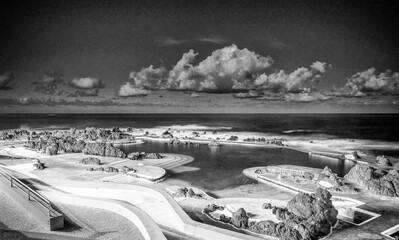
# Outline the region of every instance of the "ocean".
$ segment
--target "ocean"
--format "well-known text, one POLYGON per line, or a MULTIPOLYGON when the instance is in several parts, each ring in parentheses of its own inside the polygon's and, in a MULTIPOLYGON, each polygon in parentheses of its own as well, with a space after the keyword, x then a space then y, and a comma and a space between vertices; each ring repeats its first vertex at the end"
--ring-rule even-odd
POLYGON ((90 127, 101 127, 105 128, 114 127, 123 127, 148 128, 162 126, 202 126, 204 130, 209 129, 229 130, 235 132, 254 132, 278 134, 289 136, 316 135, 328 138, 343 138, 364 139, 381 140, 399 142, 399 115, 395 114, 316 114, 312 115, 306 114, 0 114, 0 130, 20 128, 61 129, 67 129, 71 127, 81 128, 90 127))
MULTIPOLYGON (((109 128, 113 127, 154 128, 165 128, 172 127, 172 129, 189 131, 194 129, 204 131, 259 133, 269 136, 274 136, 293 139, 358 139, 399 144, 399 115, 346 115, 320 114, 312 115, 290 114, 139 114, 1 114, 0 119, 0 130, 25 128, 26 129, 40 129, 44 130, 95 127, 109 128)), ((171 170, 170 177, 189 182, 193 185, 209 191, 216 191, 249 183, 242 175, 242 170, 249 167, 266 165, 289 164, 321 168, 328 166, 335 172, 342 176, 348 172, 354 163, 347 161, 311 161, 307 154, 288 149, 267 148, 248 146, 225 145, 216 149, 205 145, 197 147, 183 145, 173 146, 167 145, 157 142, 149 142, 143 145, 125 146, 121 149, 126 152, 150 152, 179 153, 193 156, 196 160, 186 165, 184 165, 194 170, 175 173, 171 170)), ((383 150, 375 149, 376 152, 395 157, 399 156, 399 150, 383 150)))

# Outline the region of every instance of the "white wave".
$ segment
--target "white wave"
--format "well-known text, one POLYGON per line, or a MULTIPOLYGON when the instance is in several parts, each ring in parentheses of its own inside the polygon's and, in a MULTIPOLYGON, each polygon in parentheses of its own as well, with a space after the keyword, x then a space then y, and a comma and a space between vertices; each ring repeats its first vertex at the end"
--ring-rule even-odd
POLYGON ((158 126, 155 128, 167 129, 169 128, 173 130, 226 130, 233 129, 230 127, 216 127, 208 126, 193 124, 190 124, 186 125, 180 125, 162 126, 158 126))

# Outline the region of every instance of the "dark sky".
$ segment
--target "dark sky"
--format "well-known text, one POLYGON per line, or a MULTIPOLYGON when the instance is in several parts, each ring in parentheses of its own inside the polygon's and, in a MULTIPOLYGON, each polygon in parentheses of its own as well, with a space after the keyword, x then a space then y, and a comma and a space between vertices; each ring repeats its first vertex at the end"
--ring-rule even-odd
POLYGON ((265 56, 270 55, 275 61, 274 67, 291 71, 302 66, 307 67, 316 60, 331 63, 333 68, 324 78, 322 86, 342 85, 347 77, 370 67, 376 67, 379 72, 388 69, 399 71, 399 45, 396 1, 363 1, 359 0, 309 1, 265 1, 141 1, 57 1, 1 1, 0 28, 0 73, 9 70, 14 72, 16 81, 25 81, 36 78, 45 70, 61 70, 68 78, 92 76, 102 78, 109 85, 113 81, 117 85, 127 80, 129 72, 152 64, 157 67, 162 64, 168 68, 179 60, 184 52, 193 49, 200 53, 198 60, 202 60, 213 51, 233 43, 265 56))

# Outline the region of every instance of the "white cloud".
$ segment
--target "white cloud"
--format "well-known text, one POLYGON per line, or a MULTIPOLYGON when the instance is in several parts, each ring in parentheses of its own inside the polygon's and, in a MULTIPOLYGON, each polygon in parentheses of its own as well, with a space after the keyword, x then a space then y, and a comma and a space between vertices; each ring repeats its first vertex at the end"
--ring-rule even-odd
POLYGON ((167 81, 168 75, 168 73, 165 67, 156 68, 154 69, 152 65, 147 68, 143 68, 138 72, 132 71, 129 75, 129 79, 134 80, 135 85, 138 87, 143 87, 149 89, 161 89, 165 87, 167 81))
POLYGON ((283 70, 273 73, 269 75, 263 74, 259 75, 256 80, 255 78, 254 84, 255 88, 266 89, 271 91, 280 92, 291 92, 296 93, 304 91, 308 91, 312 89, 314 84, 318 82, 322 76, 331 65, 317 61, 310 66, 310 70, 307 68, 302 67, 297 69, 292 73, 288 74, 283 70))
POLYGON ((104 87, 104 85, 100 79, 96 78, 86 77, 88 78, 76 78, 71 81, 71 85, 77 88, 84 89, 100 88, 104 87))
POLYGON ((148 95, 150 92, 150 91, 140 88, 136 87, 129 82, 126 82, 126 84, 122 85, 119 90, 118 95, 122 97, 129 97, 144 96, 148 95))
POLYGON ((344 87, 341 91, 343 95, 354 96, 364 96, 368 92, 376 92, 392 94, 399 94, 399 73, 388 70, 379 74, 378 75, 375 68, 370 68, 362 72, 358 72, 348 79, 348 81, 344 87))
POLYGON ((182 59, 178 62, 170 72, 168 82, 168 88, 172 89, 206 91, 229 91, 242 85, 249 79, 253 79, 255 75, 266 70, 274 61, 269 57, 263 57, 245 48, 240 50, 234 43, 233 45, 216 50, 204 60, 194 67, 191 63, 198 54, 191 50, 183 55, 182 59))

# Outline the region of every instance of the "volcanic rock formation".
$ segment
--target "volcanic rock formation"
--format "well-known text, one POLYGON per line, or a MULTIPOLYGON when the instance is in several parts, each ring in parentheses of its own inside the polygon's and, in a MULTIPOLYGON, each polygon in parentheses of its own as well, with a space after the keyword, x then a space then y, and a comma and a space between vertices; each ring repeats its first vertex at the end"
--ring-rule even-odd
POLYGON ((378 169, 373 167, 368 164, 364 164, 358 163, 353 167, 345 177, 345 178, 362 186, 372 194, 379 195, 394 197, 399 197, 399 177, 398 170, 393 169, 387 172, 378 169))

